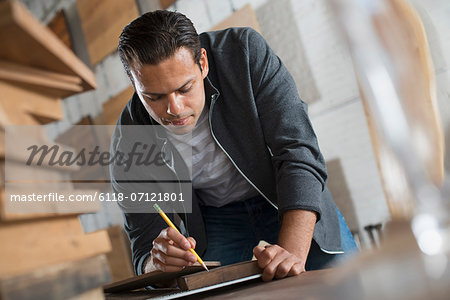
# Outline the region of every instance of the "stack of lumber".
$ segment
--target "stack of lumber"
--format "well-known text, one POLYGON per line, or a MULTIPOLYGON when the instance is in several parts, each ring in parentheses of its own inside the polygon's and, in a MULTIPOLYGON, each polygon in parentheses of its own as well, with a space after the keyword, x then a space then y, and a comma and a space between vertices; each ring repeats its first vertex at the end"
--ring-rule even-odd
POLYGON ((96 65, 116 50, 123 27, 127 25, 132 20, 139 16, 138 7, 135 0, 123 0, 119 1, 109 0, 77 0, 76 3, 82 29, 90 59, 91 65, 96 65))
POLYGON ((91 191, 76 190, 67 178, 74 167, 42 167, 35 164, 27 165, 27 148, 31 145, 52 145, 41 126, 63 118, 61 99, 96 87, 95 76, 51 31, 39 23, 18 1, 1 1, 0 6, 0 37, 3 43, 0 52, 0 136, 0 299, 87 299, 103 297, 101 286, 110 280, 110 272, 105 255, 111 248, 107 232, 100 231, 84 235, 78 214, 97 211, 101 207, 99 203, 51 202, 29 202, 11 203, 11 194, 49 193, 53 192, 68 195, 84 194, 91 191))

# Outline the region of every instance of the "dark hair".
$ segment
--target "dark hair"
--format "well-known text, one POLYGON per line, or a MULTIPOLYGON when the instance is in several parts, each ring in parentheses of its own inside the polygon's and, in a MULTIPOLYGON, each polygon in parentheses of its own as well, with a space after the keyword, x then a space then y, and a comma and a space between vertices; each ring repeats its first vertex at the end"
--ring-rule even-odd
POLYGON ((201 49, 200 40, 191 20, 181 13, 163 10, 158 10, 151 12, 147 12, 125 26, 120 36, 118 50, 123 65, 127 73, 130 77, 130 65, 135 64, 139 65, 150 64, 155 65, 172 56, 179 48, 184 47, 190 50, 193 56, 194 62, 200 65, 201 49))

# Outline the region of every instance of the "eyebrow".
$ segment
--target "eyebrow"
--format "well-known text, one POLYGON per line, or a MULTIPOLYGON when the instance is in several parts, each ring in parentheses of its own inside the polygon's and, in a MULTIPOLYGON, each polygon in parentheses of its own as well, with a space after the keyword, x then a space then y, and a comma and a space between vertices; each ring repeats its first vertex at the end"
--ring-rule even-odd
MULTIPOLYGON (((166 94, 158 93, 154 93, 147 91, 143 91, 140 93, 146 96, 152 95, 153 96, 163 96, 166 94)), ((180 87, 174 90, 176 91, 182 89, 187 85, 193 81, 194 81, 195 78, 191 78, 180 87)))

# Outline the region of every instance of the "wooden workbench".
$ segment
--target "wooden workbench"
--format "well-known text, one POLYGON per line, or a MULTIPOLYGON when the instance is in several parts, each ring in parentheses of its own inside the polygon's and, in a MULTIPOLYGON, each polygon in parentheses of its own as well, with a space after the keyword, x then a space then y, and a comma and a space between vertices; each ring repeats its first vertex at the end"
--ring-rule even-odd
POLYGON ((269 282, 262 282, 260 278, 224 287, 214 288, 204 292, 189 295, 190 291, 184 292, 174 289, 144 291, 142 290, 119 294, 106 294, 105 299, 175 299, 169 296, 181 296, 185 299, 266 299, 274 300, 280 299, 334 299, 357 300, 364 299, 393 299, 397 300, 410 299, 447 299, 450 294, 450 253, 444 253, 433 257, 424 255, 418 247, 408 222, 391 222, 386 229, 386 236, 380 249, 362 252, 346 262, 332 269, 306 272, 297 276, 269 282))
POLYGON ((183 292, 178 289, 138 290, 124 293, 106 294, 104 299, 157 299, 163 297, 179 297, 185 299, 202 299, 204 298, 211 299, 275 299, 281 296, 285 299, 299 299, 298 295, 308 292, 311 296, 321 286, 330 282, 330 275, 336 270, 332 269, 327 269, 323 270, 306 272, 296 276, 269 282, 264 282, 259 278, 233 285, 216 288, 199 293, 183 292))

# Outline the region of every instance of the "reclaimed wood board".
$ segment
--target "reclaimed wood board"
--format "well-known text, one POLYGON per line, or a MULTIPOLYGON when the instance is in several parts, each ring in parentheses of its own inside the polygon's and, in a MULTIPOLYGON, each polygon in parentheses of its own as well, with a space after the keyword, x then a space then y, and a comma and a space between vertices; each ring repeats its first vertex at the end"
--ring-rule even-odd
MULTIPOLYGON (((32 115, 28 112, 23 110, 17 110, 14 101, 7 101, 4 97, 0 97, 0 127, 4 128, 8 125, 42 125, 39 120, 32 115)), ((5 148, 3 143, 2 148, 2 154, 5 148)))
POLYGON ((81 85, 83 90, 87 90, 96 88, 96 81, 94 73, 49 29, 42 25, 26 8, 23 4, 18 1, 0 1, 0 20, 2 20, 0 27, 0 37, 3 47, 0 47, 0 59, 26 66, 62 74, 76 76, 82 79, 81 85))
POLYGON ((218 30, 222 30, 231 27, 250 27, 257 31, 257 32, 262 33, 258 22, 255 13, 250 4, 248 4, 236 11, 230 16, 210 29, 212 31, 218 30))
POLYGON ((166 9, 176 2, 176 0, 159 0, 161 8, 162 9, 166 9))
MULTIPOLYGON (((255 276, 250 276, 241 280, 237 280, 193 290, 185 291, 178 289, 170 289, 140 290, 114 294, 106 294, 105 299, 137 299, 141 300, 148 299, 205 299, 271 299, 302 299, 300 295, 304 295, 305 290, 309 292, 313 289, 317 292, 316 288, 319 286, 321 288, 329 286, 330 282, 336 282, 339 275, 339 269, 325 269, 321 270, 304 272, 299 275, 267 282, 263 282, 255 276)), ((330 297, 323 299, 333 299, 337 297, 334 294, 334 298, 330 297)), ((309 299, 316 299, 313 294, 309 299)))
MULTIPOLYGON (((5 132, 3 127, 1 125, 0 127, 0 159, 3 160, 4 160, 5 156, 5 132)), ((0 116, 1 118, 2 109, 0 105, 0 116)), ((4 177, 4 172, 3 175, 4 177)))
POLYGON ((116 50, 123 27, 139 16, 137 4, 135 0, 123 0, 119 1, 111 0, 77 0, 77 7, 85 40, 90 58, 91 64, 95 65, 108 55, 116 50))
POLYGON ((0 279, 0 298, 5 300, 12 299, 21 299, 25 300, 30 299, 103 299, 101 298, 85 297, 86 295, 98 295, 103 297, 103 293, 101 289, 101 285, 110 280, 110 274, 107 261, 104 255, 99 255, 94 257, 68 262, 45 266, 37 270, 23 274, 0 279), (92 290, 96 290, 95 294, 92 290), (101 293, 98 290, 100 287, 101 293))
POLYGON ((238 263, 213 269, 208 272, 204 271, 197 273, 179 277, 177 281, 179 288, 184 291, 197 289, 239 279, 262 273, 262 269, 258 266, 257 260, 253 261, 250 261, 238 263))
POLYGON ((9 62, 4 60, 0 60, 0 79, 7 81, 26 84, 29 84, 30 87, 37 86, 43 87, 47 90, 51 89, 60 90, 59 97, 65 97, 76 92, 80 92, 84 89, 80 86, 81 80, 78 76, 67 75, 26 66, 20 64, 9 62))
MULTIPOLYGON (((84 150, 89 151, 93 151, 98 148, 98 152, 109 152, 110 143, 110 139, 105 129, 101 126, 94 126, 93 120, 90 116, 86 116, 79 121, 67 130, 61 133, 55 138, 55 142, 73 149, 75 153, 79 153, 84 150)), ((79 169, 69 174, 75 189, 92 189, 93 181, 106 183, 109 179, 109 171, 108 166, 97 164, 90 165, 88 164, 82 164, 79 169)), ((99 186, 98 188, 102 189, 106 187, 99 186)))
MULTIPOLYGON (((173 280, 181 276, 198 272, 204 270, 202 266, 197 263, 197 265, 187 267, 181 271, 177 272, 168 272, 156 271, 129 278, 124 280, 105 285, 103 290, 107 293, 114 293, 128 291, 133 290, 160 283, 165 283, 173 280)), ((208 268, 212 268, 220 266, 220 262, 205 261, 208 268)))
POLYGON ((108 227, 107 230, 111 243, 112 247, 115 250, 110 252, 106 255, 111 271, 112 277, 112 282, 115 282, 129 278, 134 276, 133 264, 132 264, 130 248, 130 243, 122 226, 118 225, 113 225, 115 226, 108 227))
POLYGON ((5 162, 3 157, 0 157, 0 189, 4 188, 5 184, 5 162))
MULTIPOLYGON (((54 153, 60 154, 65 151, 69 151, 74 150, 64 145, 51 141, 46 132, 44 131, 45 127, 41 126, 20 126, 24 124, 11 123, 6 125, 20 125, 18 126, 10 126, 5 129, 4 141, 7 141, 4 152, 8 159, 17 161, 23 164, 29 160, 30 160, 30 165, 35 165, 39 162, 41 167, 56 169, 62 172, 71 172, 79 170, 80 166, 73 164, 67 164, 51 163, 56 161, 60 158, 57 154, 53 160, 51 160, 52 154, 44 155, 42 157, 42 161, 40 161, 41 157, 41 154, 35 156, 30 159, 30 150, 26 149, 35 144, 38 148, 46 144, 50 148, 57 145, 58 151, 54 153)), ((27 125, 41 125, 37 122, 33 124, 26 124, 27 125)), ((2 107, 0 104, 0 112, 2 107)))
POLYGON ((47 25, 47 26, 65 45, 70 49, 72 49, 72 45, 70 35, 69 29, 68 29, 66 16, 64 10, 60 9, 53 18, 47 25))
POLYGON ((111 250, 110 242, 106 231, 100 231, 84 234, 77 215, 69 217, 52 218, 37 220, 9 222, 0 224, 0 240, 4 241, 0 249, 0 278, 4 278, 30 272, 49 265, 82 259, 105 253, 111 250))
POLYGON ((23 114, 28 114, 34 117, 39 124, 44 124, 63 119, 62 103, 59 98, 52 97, 29 90, 23 88, 14 84, 8 83, 0 80, 0 88, 2 91, 2 95, 0 101, 3 107, 9 111, 10 108, 14 107, 14 112, 8 113, 7 118, 1 121, 0 122, 1 126, 12 125, 27 125, 23 123, 16 123, 21 121, 16 121, 18 115, 23 114))
POLYGON ((39 218, 54 217, 66 215, 79 215, 85 213, 93 213, 101 210, 101 202, 97 200, 90 201, 89 199, 95 199, 97 190, 83 190, 67 189, 57 190, 51 187, 54 184, 38 183, 34 184, 14 183, 5 182, 5 188, 0 188, 0 221, 4 222, 9 221, 33 219, 39 218), (69 199, 69 197, 83 199, 87 199, 84 201, 59 201, 54 199, 69 199), (36 196, 40 195, 40 201, 36 196), (45 202, 43 197, 47 197, 45 202))
POLYGON ((122 111, 133 95, 134 93, 134 88, 131 86, 128 87, 115 96, 107 100, 103 105, 103 114, 105 125, 116 125, 119 117, 122 111))
POLYGON ((71 297, 70 300, 90 300, 94 299, 97 300, 101 300, 105 299, 104 292, 103 294, 103 290, 100 286, 99 288, 92 289, 74 297, 71 297))

